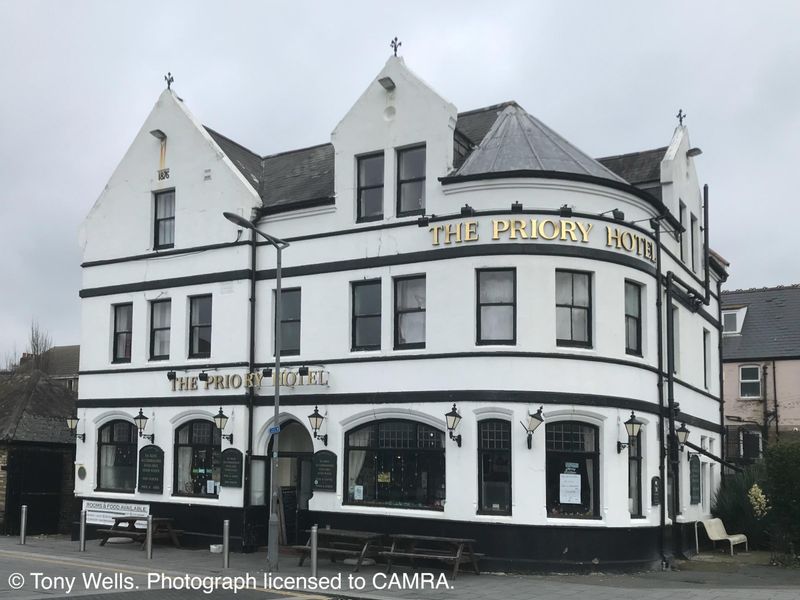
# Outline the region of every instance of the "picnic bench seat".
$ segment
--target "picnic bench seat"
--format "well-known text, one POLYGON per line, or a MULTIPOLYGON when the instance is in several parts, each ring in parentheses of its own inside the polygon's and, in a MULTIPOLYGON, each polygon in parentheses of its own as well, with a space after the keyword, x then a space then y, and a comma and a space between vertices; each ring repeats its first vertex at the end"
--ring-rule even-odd
POLYGON ((379 552, 379 556, 387 559, 387 572, 391 571, 393 559, 400 558, 410 559, 412 569, 416 559, 433 560, 453 565, 452 578, 456 579, 461 563, 471 563, 475 574, 480 574, 477 561, 485 555, 473 551, 474 539, 401 534, 391 535, 392 541, 391 550, 379 552), (416 547, 419 542, 426 544, 441 547, 436 548, 416 547))
POLYGON ((742 534, 728 534, 721 519, 717 518, 702 521, 705 530, 714 547, 717 541, 727 541, 730 545, 730 553, 732 557, 734 553, 733 549, 734 545, 745 543, 745 551, 748 551, 748 540, 746 535, 742 534))
MULTIPOLYGON (((354 571, 358 572, 365 558, 369 555, 375 555, 376 545, 383 536, 379 533, 333 529, 326 528, 318 530, 318 539, 317 554, 329 556, 333 562, 338 557, 356 558, 356 562, 354 571)), ((305 559, 311 555, 310 537, 306 545, 294 545, 290 547, 300 553, 299 566, 303 566, 305 559)))

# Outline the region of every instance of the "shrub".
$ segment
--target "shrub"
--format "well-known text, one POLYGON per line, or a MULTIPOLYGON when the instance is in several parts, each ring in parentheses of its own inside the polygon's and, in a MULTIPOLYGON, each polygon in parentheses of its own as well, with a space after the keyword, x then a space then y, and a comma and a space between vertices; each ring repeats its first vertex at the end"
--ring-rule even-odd
POLYGON ((765 461, 766 473, 765 490, 771 506, 771 519, 774 530, 773 551, 790 556, 800 553, 800 442, 774 444, 765 451, 765 461))
POLYGON ((721 519, 729 533, 744 533, 748 538, 750 548, 769 548, 769 539, 768 532, 772 509, 768 510, 765 515, 758 505, 755 508, 751 498, 759 496, 752 487, 762 488, 766 485, 764 468, 760 465, 752 465, 741 472, 724 478, 713 500, 712 513, 721 519))

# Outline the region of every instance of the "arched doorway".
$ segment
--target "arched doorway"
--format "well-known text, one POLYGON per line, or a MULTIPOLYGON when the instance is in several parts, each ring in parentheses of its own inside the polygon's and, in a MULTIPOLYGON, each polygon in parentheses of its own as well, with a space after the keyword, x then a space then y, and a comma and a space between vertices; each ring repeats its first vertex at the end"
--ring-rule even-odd
MULTIPOLYGON (((298 544, 306 525, 308 504, 312 495, 311 476, 311 469, 313 453, 313 442, 307 429, 296 420, 288 419, 282 422, 279 437, 277 464, 275 469, 271 468, 274 443, 274 436, 270 437, 265 455, 253 455, 252 467, 251 505, 264 507, 262 518, 268 518, 271 486, 270 479, 272 473, 276 473, 279 504, 278 509, 281 531, 281 544, 298 544)), ((258 545, 266 544, 266 535, 257 541, 258 545)))

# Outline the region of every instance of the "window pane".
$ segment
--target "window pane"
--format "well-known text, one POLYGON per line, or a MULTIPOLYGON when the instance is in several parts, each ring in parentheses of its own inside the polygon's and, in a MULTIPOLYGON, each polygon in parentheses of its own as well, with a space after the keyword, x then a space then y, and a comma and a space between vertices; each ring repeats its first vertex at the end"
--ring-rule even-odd
POLYGON ((170 349, 170 331, 168 328, 163 330, 158 330, 153 332, 153 356, 168 356, 170 349))
POLYGON ((212 443, 211 434, 211 428, 213 424, 209 422, 194 422, 192 428, 192 444, 198 444, 209 445, 212 443))
POLYGON ((383 214, 383 187, 378 188, 370 188, 361 191, 361 197, 359 203, 359 217, 363 218, 367 217, 380 216, 383 214))
POLYGON ((400 184, 400 212, 408 212, 425 209, 425 180, 403 183, 400 184))
POLYGON ((514 311, 513 306, 481 306, 481 324, 480 339, 485 341, 498 340, 512 340, 514 336, 513 315, 514 311))
POLYGON ((158 223, 158 234, 157 245, 163 245, 174 244, 174 219, 167 219, 158 223))
POLYGON ((425 312, 413 312, 398 315, 398 338, 397 342, 400 344, 416 344, 425 342, 425 312))
POLYGON ((191 299, 191 325, 207 325, 211 323, 211 297, 200 297, 191 299))
POLYGON ((479 299, 481 303, 506 302, 510 303, 514 302, 514 271, 504 270, 506 271, 479 271, 479 299))
POLYGON ((160 193, 156 196, 156 218, 160 219, 169 218, 174 216, 174 192, 166 192, 160 193))
POLYGON ((480 448, 486 450, 510 450, 510 423, 506 421, 483 421, 479 423, 479 438, 480 448))
POLYGON ((130 359, 131 355, 131 333, 122 333, 116 335, 115 358, 118 359, 130 359))
POLYGON ((760 376, 759 367, 741 367, 741 380, 759 380, 760 376))
POLYGON ((572 304, 572 275, 573 274, 561 271, 556 271, 556 304, 572 304))
POLYGON ((640 317, 640 289, 636 284, 626 283, 625 288, 625 309, 626 315, 637 317, 640 317))
POLYGON ((372 316, 370 317, 360 317, 356 319, 356 330, 355 343, 357 347, 380 347, 380 333, 381 316, 372 316))
POLYGON ((300 290, 283 290, 281 300, 281 320, 300 320, 300 311, 301 295, 300 290))
POLYGON ((299 352, 300 346, 300 322, 285 322, 281 324, 281 344, 282 352, 287 352, 291 351, 296 353, 299 352))
POLYGON ((128 304, 129 305, 122 305, 115 307, 115 328, 117 332, 131 331, 132 327, 132 305, 128 304))
POLYGON ((165 302, 154 302, 152 305, 152 317, 153 327, 157 328, 170 327, 171 302, 167 301, 165 302))
POLYGON ((510 486, 511 475, 510 470, 510 452, 489 452, 483 451, 481 455, 481 481, 482 503, 481 509, 485 511, 510 512, 511 507, 510 486))
POLYGON ((588 274, 573 274, 573 302, 574 306, 589 307, 590 288, 589 283, 590 279, 588 274))
POLYGON ((384 182, 384 156, 382 154, 358 159, 359 169, 359 187, 372 186, 382 186, 384 182))
POLYGON ((727 332, 731 332, 736 331, 737 327, 737 313, 723 313, 723 330, 727 332))
POLYGON ((401 421, 383 422, 378 424, 378 447, 383 448, 416 448, 417 442, 415 435, 416 427, 415 423, 401 421))
POLYGON ((426 281, 424 277, 421 278, 396 280, 397 291, 396 298, 397 304, 397 308, 402 310, 413 309, 424 309, 426 297, 426 281))
POLYGON ((588 310, 577 308, 572 309, 572 339, 575 341, 584 342, 588 342, 589 337, 588 334, 588 310))
POLYGON ((632 317, 626 317, 626 348, 630 350, 639 351, 638 326, 638 322, 632 317))
POLYGON ((354 304, 355 316, 364 315, 371 315, 380 314, 381 310, 381 285, 379 281, 374 283, 362 284, 354 286, 354 304))
POLYGON ((426 151, 425 147, 416 148, 402 151, 399 154, 399 160, 400 164, 399 171, 400 179, 403 180, 425 177, 425 159, 426 151))
POLYGON ((739 394, 744 397, 760 397, 760 382, 742 382, 740 385, 741 389, 739 394))
POLYGON ((211 340, 211 327, 205 326, 195 327, 192 329, 191 354, 210 354, 211 340))
POLYGON ((568 307, 560 307, 556 307, 556 327, 557 339, 562 340, 569 340, 572 338, 571 323, 571 309, 568 307))

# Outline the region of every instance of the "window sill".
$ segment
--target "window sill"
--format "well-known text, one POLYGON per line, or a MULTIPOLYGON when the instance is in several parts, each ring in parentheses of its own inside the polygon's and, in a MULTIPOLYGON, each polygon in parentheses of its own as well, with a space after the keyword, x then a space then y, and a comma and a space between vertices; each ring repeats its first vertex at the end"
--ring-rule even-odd
POLYGON ((216 495, 201 495, 197 494, 177 493, 172 493, 172 497, 183 498, 198 500, 218 500, 220 496, 216 495))
POLYGON ((381 214, 376 216, 357 218, 355 223, 366 223, 379 221, 384 220, 385 216, 381 214))
POLYGON ((151 357, 147 360, 150 362, 161 362, 170 360, 168 355, 166 356, 157 356, 151 357))
POLYGON ((115 365, 120 364, 129 364, 131 363, 131 359, 115 359, 110 362, 115 365))
POLYGON ((167 250, 172 249, 174 248, 174 244, 170 244, 166 245, 160 245, 154 246, 153 251, 157 252, 161 250, 167 250))
POLYGON ((596 351, 592 344, 580 343, 571 342, 565 341, 561 341, 557 340, 555 345, 559 348, 567 348, 577 350, 583 350, 596 351))
POLYGON ((135 494, 135 489, 126 490, 112 489, 98 487, 93 490, 94 492, 105 493, 129 494, 135 494))
POLYGON ((410 344, 402 345, 398 346, 398 345, 394 346, 394 351, 401 351, 414 350, 425 349, 426 345, 425 343, 410 344))
POLYGON ((186 360, 208 360, 212 357, 209 355, 189 355, 186 360))
POLYGON ((425 208, 421 209, 418 209, 411 211, 398 212, 396 215, 397 218, 411 217, 416 216, 421 216, 425 214, 425 208))
POLYGON ((516 340, 506 340, 508 341, 500 340, 476 340, 476 346, 484 347, 489 346, 505 346, 503 347, 512 346, 516 346, 516 340))
POLYGON ((342 507, 362 507, 397 510, 415 510, 435 512, 444 512, 444 506, 437 507, 419 506, 408 506, 385 504, 358 502, 344 502, 343 500, 342 507))
POLYGON ((486 517, 512 517, 512 512, 510 511, 506 512, 494 511, 480 510, 476 512, 476 515, 486 517))

